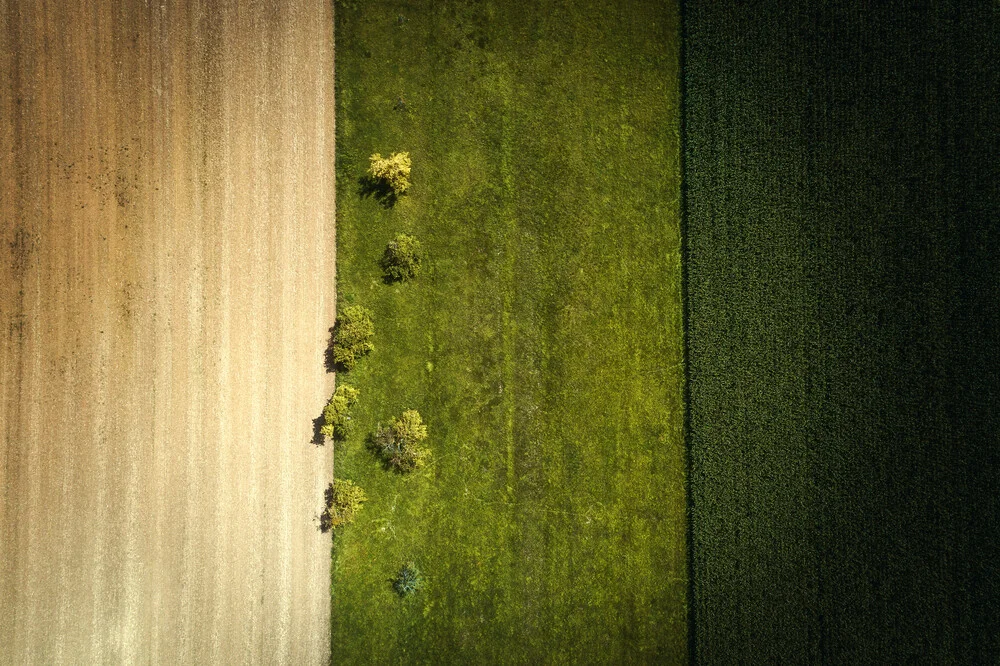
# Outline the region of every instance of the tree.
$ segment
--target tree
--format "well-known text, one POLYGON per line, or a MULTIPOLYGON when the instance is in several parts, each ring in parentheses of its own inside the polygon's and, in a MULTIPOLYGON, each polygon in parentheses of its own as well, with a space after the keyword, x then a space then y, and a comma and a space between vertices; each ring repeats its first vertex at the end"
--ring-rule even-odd
POLYGON ((405 597, 420 589, 423 584, 423 579, 421 573, 415 564, 411 563, 407 563, 401 568, 392 584, 393 588, 400 597, 405 597))
POLYGON ((360 357, 374 350, 374 346, 371 340, 374 335, 374 327, 371 310, 359 305, 346 307, 336 323, 332 353, 332 358, 335 365, 345 370, 352 370, 360 357))
POLYGON ((354 522, 356 515, 361 509, 367 498, 365 493, 361 487, 346 479, 337 479, 334 483, 330 484, 326 492, 326 508, 321 518, 321 527, 325 532, 354 522))
POLYGON ((393 153, 387 158, 383 158, 379 153, 375 153, 370 156, 370 163, 368 174, 372 181, 383 183, 396 197, 404 194, 411 184, 409 180, 411 166, 411 162, 408 151, 401 153, 393 153))
POLYGON ((394 420, 387 428, 380 424, 370 440, 370 445, 386 466, 402 473, 410 472, 423 466, 431 454, 430 450, 420 445, 428 436, 427 426, 422 422, 420 414, 415 410, 406 410, 399 418, 394 420))
POLYGON ((339 441, 346 440, 350 433, 351 421, 349 414, 349 409, 357 400, 360 391, 347 384, 343 384, 337 387, 324 409, 323 415, 324 423, 321 429, 321 433, 326 436, 339 441))
POLYGON ((422 258, 421 249, 421 244, 416 238, 405 233, 401 233, 388 243, 380 263, 383 270, 385 281, 394 282, 408 280, 416 277, 420 270, 422 258))

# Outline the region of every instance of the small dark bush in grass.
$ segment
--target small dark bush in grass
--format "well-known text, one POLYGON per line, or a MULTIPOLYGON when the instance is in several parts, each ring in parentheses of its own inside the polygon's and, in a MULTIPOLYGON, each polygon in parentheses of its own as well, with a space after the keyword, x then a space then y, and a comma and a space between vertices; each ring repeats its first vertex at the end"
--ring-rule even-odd
POLYGON ((420 445, 428 436, 427 426, 423 424, 420 414, 415 410, 407 410, 389 426, 385 427, 380 424, 370 440, 371 447, 387 467, 402 473, 410 472, 424 465, 430 454, 430 450, 420 445))
POLYGON ((393 588, 400 597, 405 597, 417 591, 422 587, 423 581, 421 573, 414 563, 408 563, 403 566, 398 573, 392 584, 393 588))
POLYGON ((394 282, 408 280, 416 277, 420 270, 422 258, 421 243, 414 237, 404 233, 396 236, 387 246, 380 262, 386 282, 394 282))
POLYGON ((329 400, 323 412, 324 422, 320 432, 326 436, 339 441, 346 440, 351 430, 351 420, 349 414, 349 409, 357 400, 360 391, 349 385, 339 385, 329 400))
POLYGON ((336 322, 332 352, 332 359, 335 366, 344 370, 351 370, 360 357, 374 350, 372 339, 374 335, 374 325, 372 319, 372 314, 366 307, 355 305, 344 309, 336 322))
POLYGON ((354 522, 357 513, 362 507, 367 498, 365 493, 361 487, 346 479, 339 479, 328 486, 326 493, 326 507, 320 518, 321 529, 325 532, 354 522))

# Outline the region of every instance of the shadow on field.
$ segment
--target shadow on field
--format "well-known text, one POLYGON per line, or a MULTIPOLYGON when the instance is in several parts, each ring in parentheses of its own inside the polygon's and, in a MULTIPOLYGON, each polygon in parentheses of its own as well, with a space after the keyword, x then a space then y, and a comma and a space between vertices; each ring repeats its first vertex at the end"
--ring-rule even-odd
POLYGON ((330 335, 327 347, 324 352, 324 366, 328 374, 329 373, 333 373, 339 370, 344 370, 336 362, 334 358, 334 345, 337 328, 336 324, 329 328, 328 331, 330 335))
POLYGON ((371 176, 365 175, 358 179, 358 191, 359 195, 362 199, 373 198, 383 207, 387 209, 392 208, 398 199, 397 195, 388 184, 384 180, 372 178, 371 176))
POLYGON ((325 508, 319 517, 319 528, 321 532, 325 534, 331 531, 332 527, 332 517, 330 511, 333 504, 334 494, 333 485, 331 484, 324 490, 324 504, 325 508))
POLYGON ((312 420, 313 426, 313 435, 311 443, 318 446, 321 446, 325 444, 325 436, 321 431, 325 422, 324 415, 323 414, 312 420))

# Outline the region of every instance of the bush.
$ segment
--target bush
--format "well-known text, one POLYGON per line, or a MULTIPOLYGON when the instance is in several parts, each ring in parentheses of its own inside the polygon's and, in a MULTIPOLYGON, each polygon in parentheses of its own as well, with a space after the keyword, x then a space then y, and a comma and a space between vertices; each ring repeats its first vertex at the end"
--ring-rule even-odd
POLYGON ((365 493, 361 487, 346 479, 338 479, 327 488, 326 495, 326 508, 321 518, 321 528, 325 531, 353 523, 356 515, 361 509, 367 498, 365 493))
POLYGON ((423 424, 420 414, 415 410, 407 410, 387 428, 380 424, 370 441, 373 449, 386 466, 402 473, 409 472, 424 465, 431 452, 420 444, 428 435, 427 426, 423 424))
POLYGON ((374 350, 374 346, 371 340, 374 335, 374 326, 371 312, 362 306, 356 305, 345 308, 337 321, 335 329, 332 356, 334 364, 342 369, 349 370, 353 368, 360 357, 374 350))
POLYGON ((405 597, 420 589, 423 584, 423 580, 420 570, 412 563, 408 563, 401 568, 392 584, 395 591, 401 597, 405 597))
POLYGON ((409 179, 411 167, 411 162, 408 151, 403 153, 394 153, 387 158, 383 158, 379 153, 371 154, 370 159, 370 166, 368 172, 369 177, 374 181, 383 183, 394 195, 399 196, 406 192, 410 185, 409 179))
POLYGON ((387 246, 380 263, 384 273, 385 281, 394 282, 415 278, 419 272, 421 264, 421 244, 415 237, 405 234, 398 234, 387 246))
POLYGON ((320 430, 322 434, 333 439, 341 441, 346 440, 350 433, 351 422, 349 414, 349 409, 357 400, 360 391, 349 385, 339 385, 323 410, 324 423, 320 430))

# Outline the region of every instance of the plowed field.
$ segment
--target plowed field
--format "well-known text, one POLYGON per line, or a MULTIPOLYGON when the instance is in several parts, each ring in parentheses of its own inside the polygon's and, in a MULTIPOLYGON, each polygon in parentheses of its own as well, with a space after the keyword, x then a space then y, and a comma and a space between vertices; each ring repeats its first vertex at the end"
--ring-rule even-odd
POLYGON ((333 384, 323 365, 323 351, 335 311, 333 31, 331 3, 306 0, 279 3, 117 2, 50 2, 0 1, 0 395, 0 663, 316 663, 329 658, 330 540, 317 529, 323 489, 332 474, 331 450, 312 444, 312 423, 333 384))

